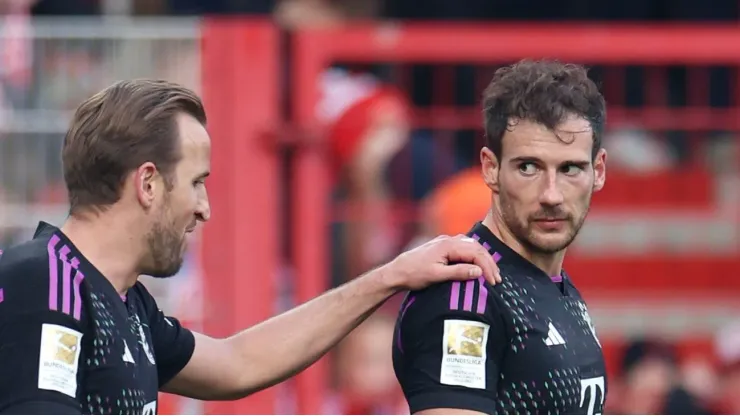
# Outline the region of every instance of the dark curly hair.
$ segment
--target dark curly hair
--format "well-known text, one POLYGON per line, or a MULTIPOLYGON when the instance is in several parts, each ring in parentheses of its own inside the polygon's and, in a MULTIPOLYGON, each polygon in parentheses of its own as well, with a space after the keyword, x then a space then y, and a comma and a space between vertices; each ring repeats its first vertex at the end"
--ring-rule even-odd
POLYGON ((524 60, 515 64, 498 69, 483 95, 484 128, 487 146, 500 160, 504 133, 512 126, 512 119, 529 120, 543 125, 553 131, 569 115, 576 115, 584 118, 589 122, 593 131, 593 146, 592 155, 594 159, 601 146, 602 136, 606 119, 606 106, 605 101, 597 86, 588 76, 587 71, 583 66, 544 60, 540 61, 524 60))

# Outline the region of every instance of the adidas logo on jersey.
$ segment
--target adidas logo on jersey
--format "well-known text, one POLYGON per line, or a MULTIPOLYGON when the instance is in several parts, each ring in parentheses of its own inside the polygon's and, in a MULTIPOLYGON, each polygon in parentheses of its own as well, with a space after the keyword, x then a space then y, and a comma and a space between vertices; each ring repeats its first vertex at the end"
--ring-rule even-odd
POLYGON ((548 328, 548 333, 547 337, 544 341, 547 346, 565 345, 566 343, 565 341, 550 321, 548 328))

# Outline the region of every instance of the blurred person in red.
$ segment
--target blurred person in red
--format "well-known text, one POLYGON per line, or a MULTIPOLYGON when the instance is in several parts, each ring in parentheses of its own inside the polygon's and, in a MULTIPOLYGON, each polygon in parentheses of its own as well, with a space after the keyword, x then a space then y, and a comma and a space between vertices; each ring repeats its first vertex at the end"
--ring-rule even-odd
POLYGON ((432 192, 422 203, 422 210, 421 229, 417 241, 427 241, 438 233, 447 234, 451 232, 458 233, 465 232, 470 225, 484 218, 490 207, 490 198, 487 194, 490 190, 481 179, 480 166, 476 166, 459 172, 448 178, 435 188, 432 192))
POLYGON ((672 388, 667 394, 660 414, 681 415, 703 415, 716 414, 716 401, 719 391, 719 383, 711 357, 707 355, 694 353, 690 356, 682 358, 678 371, 678 376, 674 383, 672 388))
POLYGON ((2 23, 0 27, 0 82, 2 86, 2 101, 11 108, 25 108, 27 101, 32 80, 33 64, 33 40, 30 9, 37 0, 5 0, 0 3, 0 11, 2 23))
POLYGON ((325 123, 327 129, 332 173, 337 187, 336 195, 347 216, 341 219, 341 231, 336 234, 334 252, 346 254, 337 257, 345 260, 343 275, 375 266, 394 255, 399 247, 399 234, 391 219, 391 194, 385 176, 389 163, 407 142, 409 135, 409 106, 403 94, 397 89, 366 73, 353 73, 339 69, 330 69, 324 73, 320 83, 322 95, 317 112, 319 119, 325 123))
POLYGON ((378 312, 361 325, 340 344, 336 351, 336 395, 327 414, 368 415, 395 414, 407 414, 407 407, 393 371, 391 350, 387 348, 393 337, 394 317, 385 312, 378 312))
POLYGON ((715 347, 716 353, 720 366, 720 390, 718 408, 720 414, 740 414, 740 320, 721 329, 717 335, 715 341, 715 347))
POLYGON ((656 340, 640 339, 631 342, 625 347, 620 364, 620 377, 614 384, 611 392, 610 405, 605 411, 614 414, 661 414, 665 408, 667 397, 678 381, 677 359, 673 348, 668 344, 656 340))

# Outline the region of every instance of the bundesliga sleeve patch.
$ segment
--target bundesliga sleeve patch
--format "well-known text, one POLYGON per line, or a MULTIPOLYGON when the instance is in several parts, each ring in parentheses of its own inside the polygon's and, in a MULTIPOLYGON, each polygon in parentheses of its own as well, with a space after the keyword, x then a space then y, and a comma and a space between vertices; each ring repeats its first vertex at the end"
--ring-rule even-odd
POLYGON ((444 326, 442 359, 440 377, 440 384, 459 386, 480 389, 486 389, 486 353, 489 329, 489 325, 481 322, 462 320, 444 320, 444 326))
POLYGON ((57 325, 49 324, 43 324, 41 334, 41 346, 38 376, 38 389, 57 391, 74 398, 77 390, 77 375, 83 334, 72 329, 57 325))

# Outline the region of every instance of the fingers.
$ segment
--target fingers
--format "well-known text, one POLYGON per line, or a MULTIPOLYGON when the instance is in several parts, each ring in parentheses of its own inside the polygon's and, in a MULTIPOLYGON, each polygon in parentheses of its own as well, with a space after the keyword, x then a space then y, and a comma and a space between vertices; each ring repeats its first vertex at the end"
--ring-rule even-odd
POLYGON ((448 280, 459 280, 464 281, 477 278, 483 275, 482 269, 478 266, 470 264, 462 263, 458 264, 442 266, 439 274, 441 278, 448 280))
POLYGON ((432 284, 450 280, 469 280, 483 276, 490 284, 495 285, 502 281, 499 269, 493 258, 481 244, 474 239, 461 235, 455 237, 441 236, 412 250, 401 254, 388 265, 389 286, 395 289, 417 290, 425 288, 432 284))
POLYGON ((440 242, 446 252, 448 260, 452 262, 468 263, 468 273, 474 273, 470 269, 470 267, 476 266, 480 269, 481 273, 471 276, 467 276, 468 278, 482 276, 492 284, 501 283, 501 278, 499 269, 493 258, 483 246, 473 239, 465 236, 459 236, 452 238, 448 238, 440 242))

